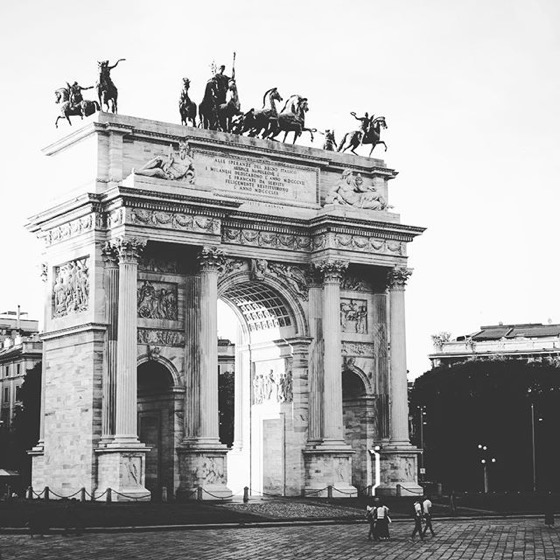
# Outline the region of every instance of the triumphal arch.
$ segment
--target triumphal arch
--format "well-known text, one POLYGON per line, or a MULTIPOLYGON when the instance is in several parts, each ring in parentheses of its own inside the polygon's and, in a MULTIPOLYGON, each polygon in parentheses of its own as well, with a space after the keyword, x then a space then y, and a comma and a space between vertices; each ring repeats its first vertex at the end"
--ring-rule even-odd
POLYGON ((53 159, 53 179, 61 191, 72 189, 59 203, 31 219, 29 229, 45 240, 45 316, 41 439, 33 450, 33 487, 67 495, 83 487, 96 497, 111 489, 117 499, 141 498, 165 488, 176 497, 226 498, 248 485, 254 493, 319 496, 350 496, 374 483, 375 466, 368 450, 381 446, 381 492, 395 493, 397 486, 417 491, 416 449, 409 444, 404 295, 408 278, 407 247, 424 228, 404 225, 388 203, 389 182, 398 174, 381 160, 100 112, 90 123, 44 149, 53 159), (232 309, 240 327, 235 346, 234 443, 230 448, 219 440, 217 310, 219 299, 232 309))

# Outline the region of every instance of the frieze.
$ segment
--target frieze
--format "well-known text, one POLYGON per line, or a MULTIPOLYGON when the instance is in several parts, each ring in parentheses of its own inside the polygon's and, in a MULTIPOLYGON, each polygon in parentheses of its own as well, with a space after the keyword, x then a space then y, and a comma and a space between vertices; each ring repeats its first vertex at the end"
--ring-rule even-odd
POLYGON ((340 322, 342 332, 346 333, 367 334, 368 330, 367 317, 368 313, 367 300, 358 299, 340 298, 340 322))
POLYGON ((351 342, 347 341, 342 341, 342 356, 362 356, 373 357, 375 354, 375 348, 374 343, 351 342))
POLYGON ((138 268, 141 271, 160 273, 168 273, 175 274, 179 273, 179 262, 175 259, 171 259, 149 255, 144 255, 139 263, 138 268))
POLYGON ((47 246, 57 243, 76 236, 86 232, 93 231, 96 227, 99 228, 104 227, 103 214, 91 213, 87 215, 53 228, 46 232, 45 241, 47 246))
POLYGON ((261 231, 250 229, 240 229, 228 227, 224 227, 222 233, 222 241, 226 243, 283 249, 307 251, 310 250, 312 242, 310 237, 301 235, 288 234, 266 231, 261 231))
POLYGON ((406 245, 404 242, 379 239, 374 237, 344 234, 335 234, 334 239, 335 246, 338 248, 350 249, 363 252, 369 252, 373 251, 388 254, 395 254, 401 256, 405 255, 406 245))
POLYGON ((89 305, 89 257, 84 257, 67 262, 62 265, 54 267, 53 274, 53 290, 52 299, 53 303, 52 314, 53 318, 60 318, 75 313, 79 313, 87 310, 89 305))
POLYGON ((178 287, 176 283, 160 282, 154 282, 147 280, 143 280, 137 282, 137 309, 138 317, 148 319, 178 320, 177 291, 178 287))
POLYGON ((181 331, 168 330, 150 329, 138 328, 137 333, 137 340, 138 344, 142 344, 174 347, 184 347, 185 343, 185 334, 181 331))
POLYGON ((133 208, 130 213, 131 223, 135 224, 169 228, 186 231, 206 233, 219 234, 221 227, 221 221, 215 218, 211 218, 204 216, 162 211, 133 208))

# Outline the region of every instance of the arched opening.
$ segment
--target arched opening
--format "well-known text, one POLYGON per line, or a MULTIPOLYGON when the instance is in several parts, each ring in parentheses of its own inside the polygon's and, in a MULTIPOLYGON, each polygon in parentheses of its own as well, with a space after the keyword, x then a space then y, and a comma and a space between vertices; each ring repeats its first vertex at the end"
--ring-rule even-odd
POLYGON ((371 479, 371 465, 368 450, 373 447, 375 435, 375 412, 374 397, 368 396, 365 383, 357 368, 344 370, 342 375, 343 395, 343 410, 344 432, 345 441, 350 443, 355 453, 352 462, 352 484, 358 488, 365 488, 371 479))
MULTIPOLYGON (((233 447, 228 456, 228 480, 232 489, 250 486, 254 494, 264 494, 285 495, 290 484, 287 475, 286 458, 289 447, 292 398, 292 349, 286 340, 296 336, 295 318, 291 307, 284 296, 274 287, 260 281, 245 280, 226 287, 220 293, 218 329, 220 339, 229 339, 235 343, 234 390, 234 404, 233 447)), ((220 368, 221 376, 231 372, 231 368, 220 368)), ((228 414, 221 408, 219 417, 224 418, 228 414)), ((219 387, 225 387, 227 381, 224 376, 219 387)), ((227 402, 222 393, 221 403, 227 402)))
POLYGON ((161 496, 161 488, 166 487, 170 493, 174 487, 174 449, 176 428, 174 424, 174 415, 175 403, 173 388, 174 384, 173 377, 167 367, 158 361, 150 360, 139 365, 137 370, 138 382, 138 427, 140 440, 151 449, 146 455, 146 488, 151 491, 154 497, 161 496))

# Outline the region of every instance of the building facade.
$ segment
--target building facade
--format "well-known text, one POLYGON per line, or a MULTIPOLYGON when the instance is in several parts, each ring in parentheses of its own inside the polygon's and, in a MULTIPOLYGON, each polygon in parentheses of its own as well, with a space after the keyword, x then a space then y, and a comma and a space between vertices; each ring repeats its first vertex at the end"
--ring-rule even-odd
POLYGON ((560 325, 532 323, 526 324, 501 324, 495 325, 483 326, 475 333, 460 336, 452 340, 449 333, 441 333, 432 337, 435 351, 429 355, 432 367, 449 366, 470 359, 493 359, 500 357, 507 359, 523 359, 529 361, 560 361, 560 325))
POLYGON ((398 485, 417 491, 416 450, 409 444, 404 295, 408 277, 407 246, 424 228, 404 225, 388 205, 388 182, 398 174, 378 160, 100 112, 95 121, 45 149, 45 154, 57 157, 61 169, 56 179, 74 189, 71 196, 30 220, 29 229, 45 241, 45 305, 43 415, 40 440, 33 452, 33 487, 50 486, 60 495, 81 487, 99 496, 110 488, 123 499, 146 496, 164 487, 179 497, 227 497, 248 485, 254 493, 285 495, 326 495, 329 487, 340 496, 351 496, 373 482, 374 470, 368 449, 382 444, 382 492, 395 493, 398 485), (218 300, 231 309, 240 336, 234 341, 235 397, 234 446, 229 450, 218 438, 218 300))

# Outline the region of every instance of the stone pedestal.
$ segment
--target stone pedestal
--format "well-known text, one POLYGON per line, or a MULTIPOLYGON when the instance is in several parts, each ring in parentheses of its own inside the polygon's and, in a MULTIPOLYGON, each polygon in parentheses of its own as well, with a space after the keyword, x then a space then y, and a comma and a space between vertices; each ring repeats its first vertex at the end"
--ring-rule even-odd
POLYGON ((376 490, 377 495, 394 496, 411 497, 423 494, 423 488, 417 483, 417 463, 420 452, 417 448, 409 444, 409 445, 383 447, 380 453, 381 457, 381 484, 376 490))
POLYGON ((227 486, 227 447, 219 444, 215 446, 193 447, 184 446, 177 448, 181 481, 177 493, 177 500, 201 500, 224 500, 232 497, 232 492, 227 486))
POLYGON ((94 495, 98 498, 104 494, 110 487, 112 501, 151 500, 151 494, 145 487, 145 455, 150 449, 139 443, 137 450, 130 447, 120 448, 116 447, 97 450, 98 485, 94 495))
POLYGON ((329 497, 329 487, 332 487, 332 497, 339 498, 349 498, 358 496, 357 489, 351 484, 352 478, 352 456, 354 452, 347 445, 341 445, 339 449, 324 446, 303 451, 304 457, 305 481, 305 496, 310 498, 319 497, 329 497))

